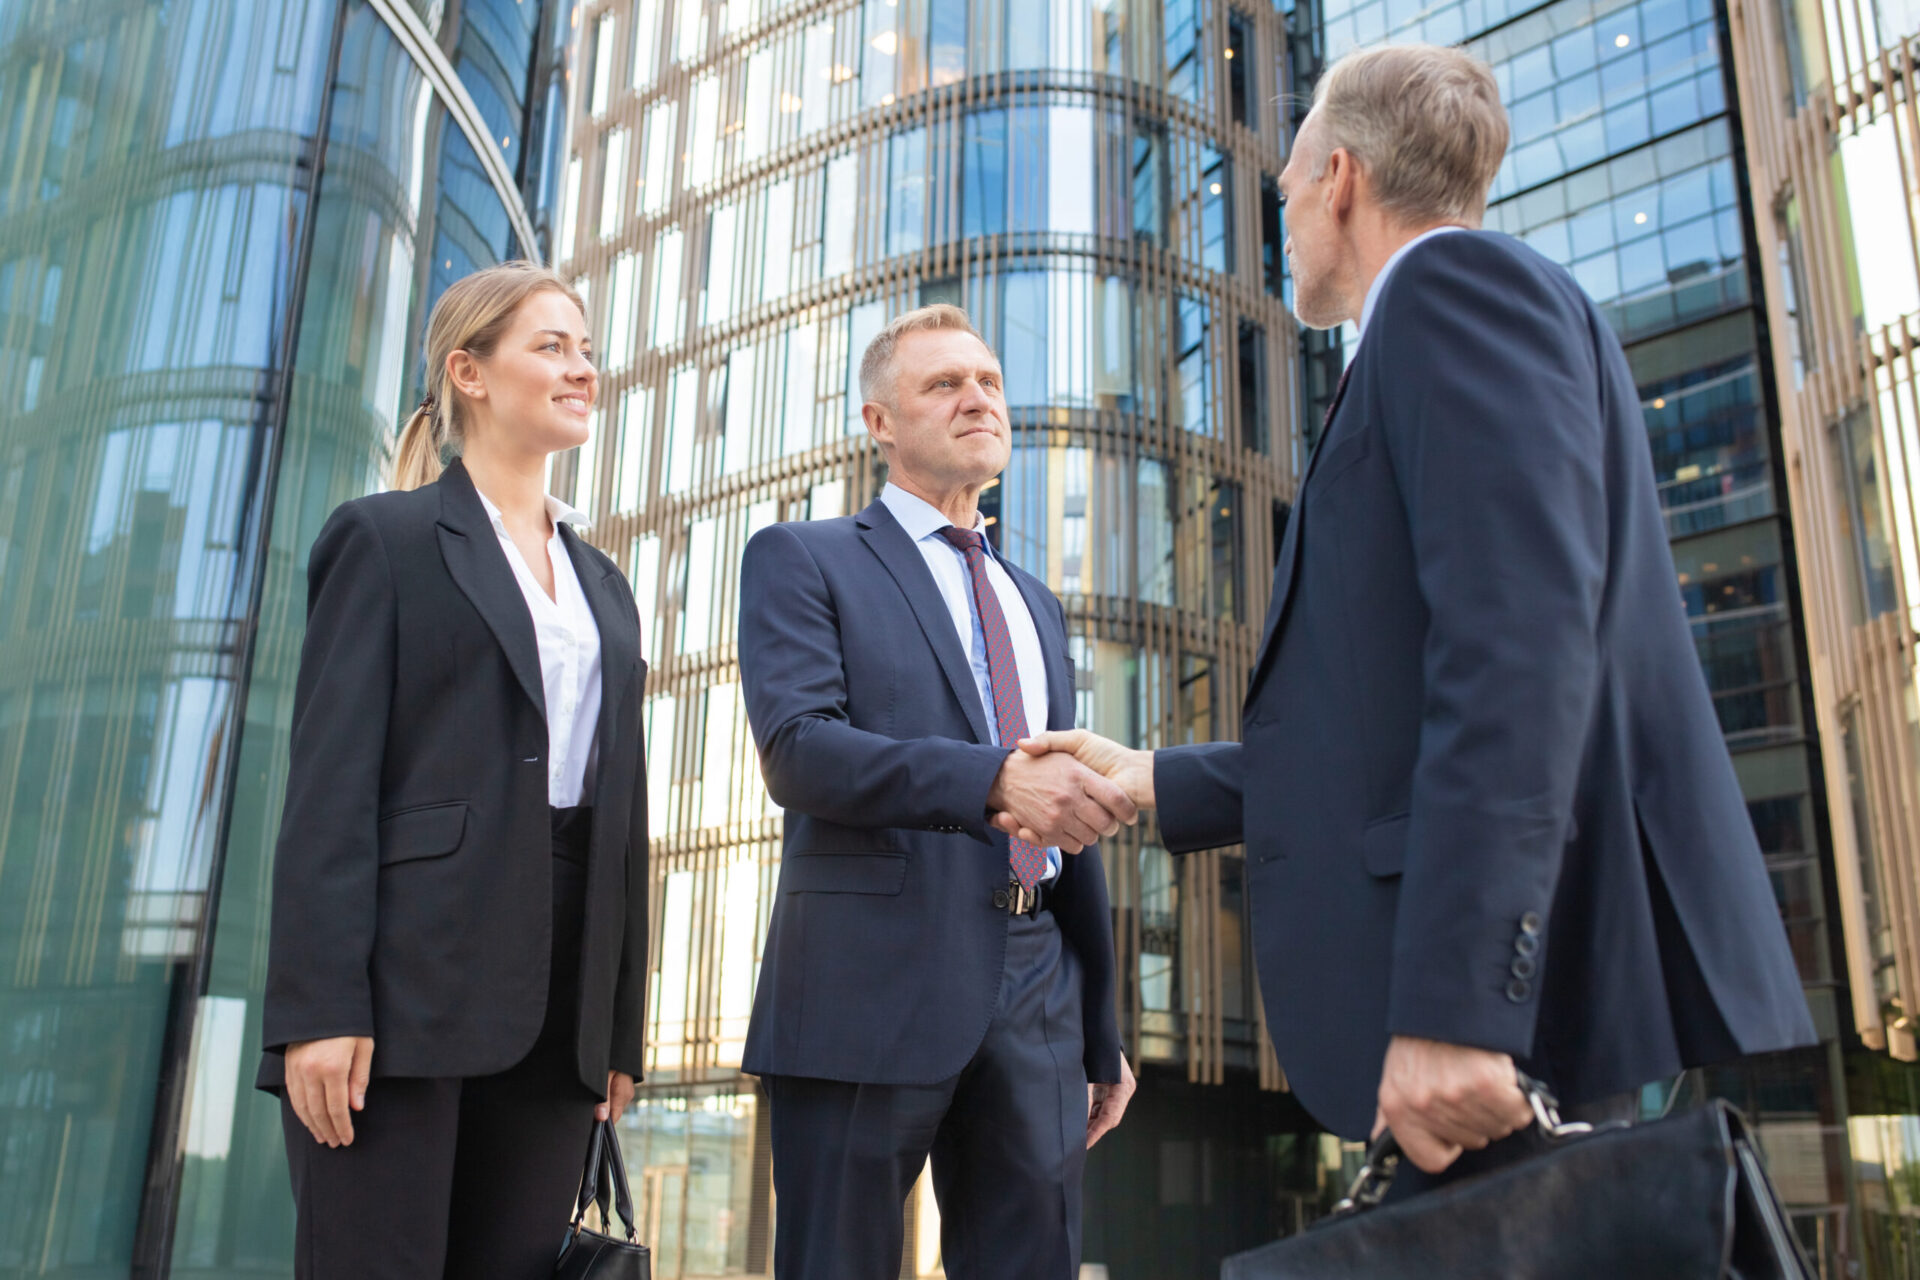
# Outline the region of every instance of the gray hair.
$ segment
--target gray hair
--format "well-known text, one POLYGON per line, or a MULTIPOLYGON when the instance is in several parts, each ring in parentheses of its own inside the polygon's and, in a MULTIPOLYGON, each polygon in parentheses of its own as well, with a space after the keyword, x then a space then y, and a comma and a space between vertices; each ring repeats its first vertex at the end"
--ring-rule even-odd
POLYGON ((1457 220, 1477 227, 1484 217, 1488 192, 1510 144, 1509 121, 1491 68, 1460 49, 1419 44, 1373 46, 1347 54, 1326 71, 1315 88, 1312 107, 1321 127, 1321 152, 1315 161, 1314 178, 1322 176, 1332 150, 1346 148, 1367 174, 1383 209, 1409 225, 1457 220))
POLYGON ((966 332, 985 342, 962 308, 948 303, 935 303, 902 313, 889 321, 867 346, 862 358, 859 371, 859 389, 863 402, 886 402, 894 383, 893 357, 900 338, 911 332, 934 330, 949 330, 966 332))

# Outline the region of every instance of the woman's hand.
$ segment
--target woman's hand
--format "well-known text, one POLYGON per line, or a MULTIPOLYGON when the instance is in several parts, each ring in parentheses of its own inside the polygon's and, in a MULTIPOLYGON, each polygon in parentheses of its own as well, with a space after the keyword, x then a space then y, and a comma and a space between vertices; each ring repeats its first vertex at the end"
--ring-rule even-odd
POLYGON ((630 1074, 611 1069, 608 1074, 607 1099, 596 1107, 596 1120, 617 1119, 631 1103, 635 1093, 635 1080, 630 1074))
POLYGON ((286 1095, 300 1121, 318 1142, 331 1147, 350 1146, 355 1138, 350 1112, 364 1110, 374 1044, 372 1037, 338 1037, 293 1043, 285 1054, 286 1095))

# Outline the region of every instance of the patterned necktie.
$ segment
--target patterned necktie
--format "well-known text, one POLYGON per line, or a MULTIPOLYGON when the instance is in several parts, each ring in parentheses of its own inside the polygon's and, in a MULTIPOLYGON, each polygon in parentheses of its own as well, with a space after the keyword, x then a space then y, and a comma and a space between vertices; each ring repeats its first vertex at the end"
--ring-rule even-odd
MULTIPOLYGON (((964 553, 970 575, 973 595, 987 650, 988 669, 1000 744, 1010 748, 1028 734, 1023 698, 1008 626, 996 592, 987 576, 984 538, 979 532, 948 526, 939 532, 964 553)), ((1031 890, 1048 868, 1046 850, 1016 837, 1010 837, 1009 861, 1012 873, 1024 889, 1031 890)))

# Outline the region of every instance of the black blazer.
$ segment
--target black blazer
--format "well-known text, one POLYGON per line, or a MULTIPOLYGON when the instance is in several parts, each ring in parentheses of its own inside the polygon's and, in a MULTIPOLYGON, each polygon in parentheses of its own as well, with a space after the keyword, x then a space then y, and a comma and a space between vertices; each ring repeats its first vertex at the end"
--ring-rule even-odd
MULTIPOLYGON (((533 618, 465 467, 456 460, 434 485, 346 502, 332 514, 310 553, 308 623, 295 698, 289 778, 275 865, 260 1088, 282 1085, 284 1049, 292 1042, 336 1036, 373 1036, 375 1076, 470 1077, 503 1071, 526 1055, 543 1024, 549 977, 552 873, 544 697, 533 618)), ((560 531, 601 636, 603 700, 599 723, 578 1020, 578 1064, 582 1083, 600 1094, 610 1067, 641 1076, 647 957, 647 824, 642 732, 644 678, 635 599, 614 563, 563 525, 560 531)))
POLYGON ((1567 272, 1505 235, 1456 232, 1416 246, 1387 281, 1328 429, 1307 471, 1281 547, 1265 634, 1245 706, 1241 743, 1170 749, 1155 756, 1160 828, 1176 852, 1246 840, 1257 960, 1273 1036, 1294 1090, 1322 1123, 1351 1139, 1368 1135, 1388 1036, 1401 1033, 1508 1052, 1574 1102, 1622 1091, 1693 1065, 1812 1042, 1813 1031, 1771 887, 1709 696, 1676 583, 1635 383, 1614 333, 1567 272))
MULTIPOLYGON (((742 1065, 747 1072, 887 1084, 930 1084, 959 1074, 982 1042, 1002 987, 1009 917, 991 898, 1009 879, 1007 836, 988 825, 986 796, 1008 750, 994 747, 968 660, 923 555, 878 500, 856 517, 771 526, 751 539, 743 560, 739 633, 745 701, 771 796, 786 809, 784 857, 742 1065)), ((1048 901, 1082 969, 1084 1066, 1093 1081, 1118 1081, 1121 1051, 1115 1016, 1112 925, 1104 872, 1096 847, 1063 860, 1048 901)), ((1050 724, 1073 724, 1073 676, 1062 607, 1043 583, 1007 563, 1035 622, 1047 665, 1050 724)))

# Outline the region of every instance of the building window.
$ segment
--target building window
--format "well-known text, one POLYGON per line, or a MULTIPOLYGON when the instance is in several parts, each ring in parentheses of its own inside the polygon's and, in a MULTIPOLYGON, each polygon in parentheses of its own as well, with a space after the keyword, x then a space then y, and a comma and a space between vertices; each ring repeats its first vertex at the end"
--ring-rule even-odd
POLYGON ((1267 452, 1269 407, 1266 371, 1266 336, 1264 327, 1243 319, 1239 326, 1238 363, 1238 403, 1242 448, 1261 453, 1267 452))
POLYGON ((1133 137, 1131 195, 1133 236, 1155 246, 1165 246, 1168 206, 1166 152, 1166 134, 1164 128, 1142 119, 1136 125, 1133 137))
POLYGON ((1897 602, 1894 574, 1870 416, 1865 410, 1856 410, 1830 430, 1834 472, 1843 491, 1840 511, 1852 561, 1849 577, 1849 594, 1855 621, 1868 621, 1894 609, 1897 602))
POLYGON ((957 0, 939 0, 928 5, 928 60, 930 84, 935 87, 958 82, 965 77, 968 5, 957 0))
POLYGON ((1207 513, 1211 555, 1210 574, 1212 614, 1218 620, 1244 622, 1244 593, 1242 589, 1244 549, 1240 486, 1230 481, 1216 480, 1207 513))
POLYGON ((595 21, 592 58, 590 65, 591 87, 589 98, 591 115, 596 117, 604 115, 608 109, 613 76, 612 58, 613 54, 614 17, 610 12, 602 15, 595 21))
POLYGON ((1202 148, 1201 201, 1201 265, 1213 271, 1227 273, 1233 271, 1232 232, 1232 163, 1229 157, 1209 145, 1202 148))
POLYGON ((1278 297, 1286 298, 1285 235, 1281 194, 1277 179, 1262 174, 1260 186, 1262 280, 1266 293, 1278 297))
POLYGON ((1211 306, 1205 299, 1182 293, 1176 303, 1177 334, 1175 363, 1176 381, 1174 408, 1179 415, 1177 421, 1188 430, 1203 435, 1213 435, 1211 381, 1212 366, 1209 339, 1211 306))
POLYGON ((617 229, 620 219, 626 183, 626 161, 628 134, 624 128, 616 128, 608 131, 602 143, 601 203, 598 232, 601 237, 609 236, 617 229))
POLYGON ((1253 35, 1249 21, 1244 15, 1230 11, 1227 29, 1227 44, 1224 52, 1227 68, 1230 113, 1233 123, 1248 125, 1253 123, 1253 103, 1256 97, 1252 55, 1253 35))
POLYGON ((1200 102, 1204 83, 1202 56, 1201 6, 1198 0, 1168 0, 1163 9, 1165 87, 1167 94, 1196 103, 1200 102))
POLYGON ((889 173, 886 232, 886 250, 889 255, 917 252, 925 243, 927 172, 927 129, 921 127, 893 135, 889 143, 889 173))

